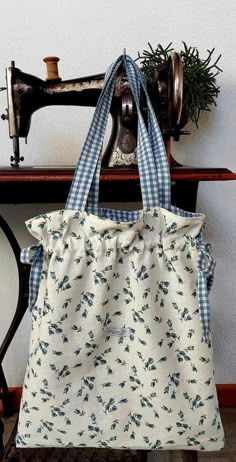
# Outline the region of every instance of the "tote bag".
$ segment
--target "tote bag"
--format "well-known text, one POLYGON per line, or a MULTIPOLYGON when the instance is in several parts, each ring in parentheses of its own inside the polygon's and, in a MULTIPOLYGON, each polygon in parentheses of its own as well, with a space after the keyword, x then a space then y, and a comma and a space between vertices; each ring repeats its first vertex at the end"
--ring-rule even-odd
POLYGON ((22 260, 32 262, 30 280, 30 302, 32 306, 32 326, 27 367, 25 375, 16 440, 17 447, 95 447, 102 448, 219 450, 223 445, 223 433, 215 387, 209 314, 208 290, 212 282, 214 264, 209 245, 201 239, 205 218, 202 214, 187 212, 171 206, 171 187, 169 167, 162 137, 141 72, 128 55, 124 65, 137 107, 138 117, 137 155, 142 195, 143 209, 131 212, 98 207, 98 195, 102 144, 115 84, 116 74, 123 58, 119 58, 107 71, 105 84, 97 105, 92 123, 78 163, 65 209, 40 215, 26 222, 31 234, 39 240, 39 244, 22 252, 22 260), (144 122, 139 104, 140 86, 146 94, 148 123, 144 122))

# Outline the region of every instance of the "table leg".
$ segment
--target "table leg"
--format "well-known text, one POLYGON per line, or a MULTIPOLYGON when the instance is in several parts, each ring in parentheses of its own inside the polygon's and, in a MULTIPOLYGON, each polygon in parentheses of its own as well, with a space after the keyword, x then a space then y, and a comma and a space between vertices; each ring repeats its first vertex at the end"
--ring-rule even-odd
POLYGON ((4 448, 3 442, 4 426, 2 419, 0 417, 0 456, 4 455, 3 454, 4 448))
POLYGON ((149 451, 142 450, 141 453, 141 461, 143 462, 147 462, 148 458, 149 451))
POLYGON ((197 462, 198 460, 198 453, 199 452, 195 451, 185 450, 187 451, 183 451, 183 462, 197 462))
POLYGON ((176 182, 172 187, 172 204, 184 210, 195 212, 196 210, 196 206, 198 186, 199 181, 176 181, 176 182))
POLYGON ((9 226, 0 214, 0 227, 3 231, 5 235, 8 240, 14 254, 16 261, 18 270, 19 282, 19 291, 17 307, 12 321, 7 333, 0 347, 0 399, 2 400, 3 404, 4 415, 9 417, 12 413, 12 409, 10 396, 8 391, 8 387, 2 367, 2 363, 9 346, 15 334, 24 315, 28 305, 28 286, 29 270, 27 266, 22 264, 20 260, 20 254, 21 250, 19 245, 12 231, 9 226))

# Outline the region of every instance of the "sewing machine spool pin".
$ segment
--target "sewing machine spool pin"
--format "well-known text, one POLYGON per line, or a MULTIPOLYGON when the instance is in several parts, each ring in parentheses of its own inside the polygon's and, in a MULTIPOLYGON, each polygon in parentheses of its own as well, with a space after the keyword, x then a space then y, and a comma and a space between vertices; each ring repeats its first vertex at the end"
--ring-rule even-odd
POLYGON ((123 51, 123 56, 122 67, 124 74, 125 72, 125 66, 126 52, 126 48, 124 48, 123 51))
POLYGON ((47 76, 46 81, 61 81, 61 78, 59 77, 58 70, 58 65, 57 63, 61 60, 57 57, 52 56, 50 57, 46 57, 42 60, 46 63, 47 71, 47 76))

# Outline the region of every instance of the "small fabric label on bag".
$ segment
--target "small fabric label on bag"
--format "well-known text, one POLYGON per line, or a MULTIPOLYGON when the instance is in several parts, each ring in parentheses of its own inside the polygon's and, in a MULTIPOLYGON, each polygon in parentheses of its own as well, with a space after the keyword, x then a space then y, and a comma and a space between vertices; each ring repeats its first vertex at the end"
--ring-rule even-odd
POLYGON ((126 327, 120 328, 113 327, 109 327, 103 331, 106 337, 111 336, 130 336, 130 332, 131 333, 129 328, 124 328, 126 327))

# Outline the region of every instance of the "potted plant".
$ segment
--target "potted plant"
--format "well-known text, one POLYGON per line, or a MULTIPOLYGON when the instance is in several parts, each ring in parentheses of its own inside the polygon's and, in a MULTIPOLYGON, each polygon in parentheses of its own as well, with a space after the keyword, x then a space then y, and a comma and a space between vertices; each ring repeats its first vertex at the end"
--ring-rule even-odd
MULTIPOLYGON (((200 57, 197 47, 188 46, 183 42, 183 48, 179 53, 182 61, 183 69, 183 109, 180 124, 180 128, 184 127, 188 121, 194 122, 197 127, 201 111, 211 111, 211 106, 216 104, 216 99, 220 91, 219 85, 217 85, 216 78, 221 71, 218 65, 221 55, 219 55, 214 61, 213 56, 215 49, 207 50, 207 57, 204 59, 200 57)), ((158 74, 167 68, 169 56, 174 50, 171 43, 164 49, 160 43, 155 48, 148 42, 149 49, 142 52, 138 52, 138 56, 137 61, 141 63, 141 68, 145 75, 150 86, 154 85, 158 78, 158 74)))

